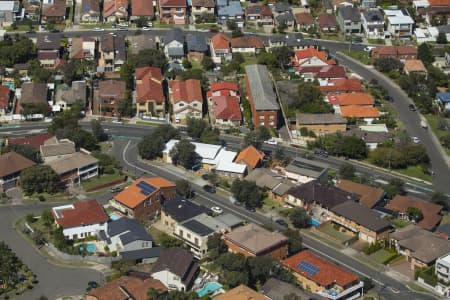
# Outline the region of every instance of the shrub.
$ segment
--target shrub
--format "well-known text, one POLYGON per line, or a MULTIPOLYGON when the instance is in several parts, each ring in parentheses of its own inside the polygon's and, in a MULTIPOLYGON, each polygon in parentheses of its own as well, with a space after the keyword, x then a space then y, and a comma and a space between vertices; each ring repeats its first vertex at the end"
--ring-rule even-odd
POLYGON ((110 249, 109 248, 106 244, 104 247, 104 251, 107 252, 109 252, 110 249))
POLYGON ((369 255, 376 252, 377 251, 383 248, 382 244, 379 242, 377 241, 368 245, 363 248, 363 252, 367 255, 369 255))
POLYGON ((112 253, 111 251, 111 255, 114 257, 117 257, 117 251, 113 251, 112 253))

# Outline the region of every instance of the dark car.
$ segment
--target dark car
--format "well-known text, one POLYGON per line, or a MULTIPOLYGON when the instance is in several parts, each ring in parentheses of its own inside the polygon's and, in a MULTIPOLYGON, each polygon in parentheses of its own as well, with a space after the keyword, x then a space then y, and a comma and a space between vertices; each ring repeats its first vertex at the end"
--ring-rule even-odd
POLYGON ((86 290, 89 291, 92 289, 94 289, 98 287, 99 286, 97 282, 93 281, 89 281, 88 284, 88 286, 86 290))
POLYGON ((62 32, 60 30, 56 29, 52 29, 48 32, 53 33, 57 33, 62 32))
POLYGON ((204 185, 203 188, 204 190, 210 193, 215 193, 216 191, 215 187, 214 187, 210 185, 204 185))
POLYGON ((385 95, 384 98, 386 101, 393 102, 393 100, 394 100, 392 96, 388 95, 385 95))
POLYGON ((253 207, 246 206, 245 209, 250 212, 256 212, 256 209, 253 207))
POLYGON ((416 111, 416 109, 415 105, 411 104, 409 104, 408 107, 410 111, 416 111))
POLYGON ((211 28, 213 29, 208 30, 212 33, 217 33, 220 31, 217 29, 211 28))
POLYGON ((328 157, 328 152, 320 149, 316 149, 314 152, 314 154, 320 156, 324 157, 328 157))
POLYGON ((286 228, 288 227, 288 224, 282 219, 279 219, 275 220, 275 222, 276 223, 286 228))

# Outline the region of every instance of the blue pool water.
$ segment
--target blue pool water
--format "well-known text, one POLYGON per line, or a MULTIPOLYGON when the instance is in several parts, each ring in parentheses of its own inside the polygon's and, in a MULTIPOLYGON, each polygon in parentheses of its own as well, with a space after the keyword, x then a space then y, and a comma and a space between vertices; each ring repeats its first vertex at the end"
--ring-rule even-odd
POLYGON ((94 253, 96 251, 96 247, 95 244, 87 244, 86 247, 86 251, 88 251, 90 253, 94 253))
POLYGON ((312 219, 311 218, 310 224, 315 227, 318 227, 320 224, 321 223, 316 220, 312 219))
POLYGON ((199 297, 203 297, 205 295, 209 293, 213 293, 223 287, 222 286, 220 283, 216 282, 207 282, 202 289, 196 290, 196 292, 199 297))
POLYGON ((114 221, 120 219, 121 217, 115 214, 111 214, 110 217, 111 220, 114 221))

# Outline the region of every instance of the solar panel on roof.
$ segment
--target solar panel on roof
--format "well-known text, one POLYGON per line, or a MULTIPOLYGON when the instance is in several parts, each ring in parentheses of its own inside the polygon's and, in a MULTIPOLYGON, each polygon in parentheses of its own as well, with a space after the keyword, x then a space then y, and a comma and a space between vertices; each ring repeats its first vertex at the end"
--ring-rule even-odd
POLYGON ((298 266, 297 265, 298 269, 299 269, 311 275, 315 275, 319 270, 319 268, 303 260, 302 260, 298 266))
POLYGON ((152 192, 156 190, 157 189, 153 186, 147 183, 148 182, 140 181, 136 186, 140 188, 141 188, 141 190, 140 192, 146 196, 150 195, 152 192))

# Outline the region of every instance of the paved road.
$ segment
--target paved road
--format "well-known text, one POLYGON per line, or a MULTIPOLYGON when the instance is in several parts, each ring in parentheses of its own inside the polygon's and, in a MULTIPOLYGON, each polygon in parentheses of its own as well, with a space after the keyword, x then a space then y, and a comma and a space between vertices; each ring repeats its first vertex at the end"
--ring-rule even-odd
POLYGON ((44 209, 50 206, 45 204, 37 204, 39 205, 25 206, 0 207, 0 239, 6 242, 23 262, 36 274, 39 281, 35 288, 16 298, 18 299, 31 300, 43 295, 51 299, 66 295, 80 295, 85 292, 88 282, 92 280, 100 283, 104 281, 103 275, 99 272, 90 269, 82 268, 69 268, 57 266, 48 262, 46 258, 42 257, 23 237, 19 235, 13 227, 13 224, 16 219, 30 213, 38 214, 44 209))
POLYGON ((431 162, 433 171, 436 173, 433 179, 433 183, 436 190, 450 194, 450 183, 449 179, 450 171, 449 159, 445 152, 442 152, 438 141, 430 131, 432 129, 425 129, 420 126, 420 116, 418 112, 411 112, 408 108, 408 104, 412 104, 413 102, 404 91, 389 79, 376 71, 368 68, 349 59, 344 56, 338 54, 341 64, 347 67, 369 81, 373 79, 377 80, 380 86, 384 87, 394 99, 393 105, 406 129, 410 135, 419 137, 426 150, 431 162))
MULTIPOLYGON (((377 288, 381 295, 387 299, 435 299, 431 296, 414 293, 408 290, 403 283, 395 280, 390 277, 363 264, 344 254, 339 252, 323 243, 316 241, 306 236, 303 236, 304 245, 314 251, 364 276, 372 278, 377 284, 377 288), (394 293, 393 290, 398 290, 399 293, 394 293)), ((113 152, 115 156, 124 168, 135 171, 137 175, 160 176, 172 181, 175 181, 185 177, 168 169, 148 165, 143 163, 138 160, 137 155, 136 143, 128 140, 115 140, 113 148, 113 152)), ((257 213, 253 213, 249 212, 242 207, 234 205, 226 198, 218 194, 211 194, 206 192, 199 186, 192 182, 197 197, 196 201, 200 201, 210 207, 215 206, 219 206, 223 208, 225 212, 232 213, 246 220, 261 224, 268 224, 277 229, 284 229, 277 224, 273 223, 271 219, 257 213)))

